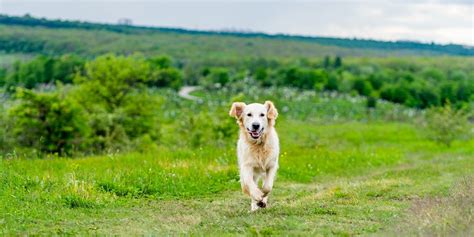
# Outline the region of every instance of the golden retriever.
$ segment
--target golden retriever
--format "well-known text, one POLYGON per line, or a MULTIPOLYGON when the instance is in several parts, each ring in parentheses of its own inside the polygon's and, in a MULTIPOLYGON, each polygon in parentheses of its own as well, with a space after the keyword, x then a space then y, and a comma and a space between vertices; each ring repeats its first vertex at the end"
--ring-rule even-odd
POLYGON ((279 145, 279 141, 278 136, 274 127, 278 112, 274 105, 271 101, 266 101, 264 104, 254 103, 247 105, 241 102, 233 102, 229 115, 236 118, 240 128, 240 134, 237 146, 237 151, 241 186, 243 192, 251 197, 251 211, 255 211, 259 209, 267 207, 269 193, 271 192, 278 167, 279 145), (260 178, 263 178, 263 183, 261 190, 258 185, 260 178))

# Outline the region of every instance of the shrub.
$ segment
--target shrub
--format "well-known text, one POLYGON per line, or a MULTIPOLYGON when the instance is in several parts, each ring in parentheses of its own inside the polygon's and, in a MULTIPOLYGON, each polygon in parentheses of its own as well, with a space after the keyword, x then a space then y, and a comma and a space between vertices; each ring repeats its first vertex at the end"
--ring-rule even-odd
POLYGON ((311 89, 315 88, 318 89, 322 89, 324 84, 327 80, 328 76, 324 69, 316 69, 318 70, 295 67, 290 67, 292 68, 282 70, 279 72, 280 76, 280 84, 287 86, 291 86, 303 89, 311 89))
POLYGON ((260 82, 260 85, 266 87, 271 86, 272 84, 270 79, 269 74, 267 69, 263 67, 260 67, 256 69, 254 75, 256 81, 260 82))
POLYGON ((434 89, 427 87, 422 87, 424 88, 420 88, 418 92, 418 100, 420 104, 420 108, 427 108, 432 106, 436 106, 440 105, 440 100, 438 95, 434 90, 434 89))
POLYGON ((367 104, 366 104, 368 109, 375 109, 377 104, 377 98, 375 96, 371 95, 372 96, 368 96, 367 99, 367 104))
POLYGON ((372 93, 372 89, 373 90, 371 85, 368 81, 361 78, 354 80, 353 89, 356 91, 361 95, 368 96, 372 93))
POLYGON ((449 102, 442 107, 436 107, 431 109, 427 111, 425 118, 425 125, 429 130, 430 134, 430 138, 435 141, 449 146, 455 140, 467 135, 468 136, 470 135, 468 119, 469 114, 463 110, 456 110, 452 108, 449 102))
POLYGON ((207 72, 205 77, 201 79, 201 84, 207 88, 213 88, 217 87, 218 88, 224 86, 230 81, 230 77, 229 70, 226 68, 212 68, 207 72))
POLYGON ((87 135, 88 131, 86 120, 79 106, 67 97, 58 93, 37 93, 24 89, 18 89, 17 96, 20 100, 19 104, 15 106, 9 111, 9 115, 14 122, 12 133, 18 143, 23 146, 28 147, 35 148, 43 152, 53 153, 57 153, 61 155, 69 155, 75 150, 81 147, 87 135))
POLYGON ((10 135, 11 125, 11 123, 9 119, 5 110, 4 105, 1 105, 0 108, 0 153, 3 152, 7 152, 11 151, 11 147, 14 143, 14 141, 10 135))
POLYGON ((183 84, 183 77, 180 71, 174 68, 163 68, 165 69, 160 69, 153 71, 151 76, 152 78, 147 84, 152 86, 161 87, 170 87, 176 90, 178 90, 183 84))
POLYGON ((328 77, 327 82, 324 87, 325 90, 334 91, 338 91, 339 87, 339 82, 337 77, 338 76, 334 74, 330 74, 328 77))
POLYGON ((150 65, 144 58, 136 55, 127 57, 109 55, 100 57, 93 61, 86 64, 84 75, 80 75, 74 80, 80 85, 75 92, 75 96, 89 116, 89 125, 92 130, 92 135, 91 139, 95 149, 100 151, 105 148, 123 147, 123 145, 131 144, 131 140, 138 139, 145 135, 149 135, 153 139, 158 140, 159 136, 159 126, 157 113, 159 110, 159 102, 156 98, 149 95, 145 86, 150 80, 150 65))
POLYGON ((76 56, 70 55, 65 55, 59 58, 53 57, 39 56, 31 61, 27 62, 17 62, 13 65, 12 72, 7 77, 5 83, 11 90, 17 86, 25 87, 30 89, 41 83, 53 83, 57 81, 64 83, 71 83, 73 79, 75 72, 82 70, 84 64, 83 60, 76 56))
POLYGON ((7 72, 6 74, 6 69, 2 68, 0 68, 0 87, 4 86, 6 82, 6 78, 7 72))
POLYGON ((385 77, 382 75, 377 74, 373 74, 368 77, 370 83, 373 88, 373 89, 377 90, 381 89, 384 83, 385 77))

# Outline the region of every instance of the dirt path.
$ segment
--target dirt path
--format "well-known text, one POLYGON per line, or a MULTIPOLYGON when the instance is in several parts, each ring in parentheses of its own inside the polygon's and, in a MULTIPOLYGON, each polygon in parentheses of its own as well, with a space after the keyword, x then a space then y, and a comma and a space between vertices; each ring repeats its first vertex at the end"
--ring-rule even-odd
POLYGON ((190 95, 190 93, 199 89, 201 88, 198 86, 183 86, 180 90, 178 94, 183 98, 191 100, 198 101, 201 99, 195 96, 190 95))

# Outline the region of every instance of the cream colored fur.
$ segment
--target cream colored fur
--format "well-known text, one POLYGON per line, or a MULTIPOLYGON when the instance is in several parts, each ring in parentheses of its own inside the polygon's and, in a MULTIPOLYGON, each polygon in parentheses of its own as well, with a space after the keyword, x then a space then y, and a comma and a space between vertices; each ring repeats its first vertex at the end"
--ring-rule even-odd
POLYGON ((242 191, 251 197, 251 211, 266 207, 268 203, 268 198, 272 189, 278 167, 279 145, 279 141, 277 133, 274 127, 278 114, 277 110, 271 101, 267 101, 263 104, 255 103, 247 105, 241 102, 234 102, 230 111, 229 115, 236 118, 240 128, 240 134, 237 146, 237 151, 242 191), (263 184, 261 189, 258 184, 261 178, 263 178, 263 184), (253 126, 259 125, 259 130, 253 132, 253 126))

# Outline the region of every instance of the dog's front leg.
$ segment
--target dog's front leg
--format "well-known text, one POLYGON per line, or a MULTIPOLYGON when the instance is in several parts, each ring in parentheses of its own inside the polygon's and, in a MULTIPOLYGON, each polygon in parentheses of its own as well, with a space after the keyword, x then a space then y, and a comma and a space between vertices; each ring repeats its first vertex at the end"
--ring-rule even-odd
POLYGON ((263 192, 263 199, 262 201, 265 206, 266 206, 268 201, 268 197, 271 191, 272 191, 273 185, 278 167, 277 165, 270 167, 266 172, 262 190, 263 192))
POLYGON ((252 200, 251 207, 251 211, 254 211, 258 209, 258 207, 257 203, 261 202, 263 198, 263 193, 258 187, 254 180, 253 168, 248 166, 242 166, 240 171, 242 191, 250 196, 252 200))

